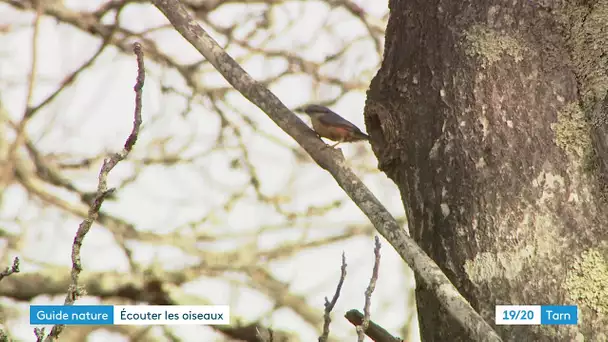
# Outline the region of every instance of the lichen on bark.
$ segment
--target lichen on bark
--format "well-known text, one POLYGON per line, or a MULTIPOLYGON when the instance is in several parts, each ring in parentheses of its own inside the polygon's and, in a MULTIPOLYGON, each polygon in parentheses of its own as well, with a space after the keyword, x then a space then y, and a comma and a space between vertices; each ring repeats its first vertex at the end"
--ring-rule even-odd
POLYGON ((469 56, 477 56, 481 58, 481 64, 483 68, 488 68, 505 56, 509 56, 513 58, 515 62, 519 62, 523 60, 526 49, 525 44, 519 39, 506 33, 497 31, 481 25, 474 25, 464 33, 467 44, 466 51, 469 56))
POLYGON ((580 106, 577 102, 571 102, 563 107, 557 114, 557 122, 552 124, 551 127, 555 133, 555 138, 556 144, 566 151, 576 156, 579 160, 589 154, 592 148, 590 134, 590 127, 587 119, 580 106))

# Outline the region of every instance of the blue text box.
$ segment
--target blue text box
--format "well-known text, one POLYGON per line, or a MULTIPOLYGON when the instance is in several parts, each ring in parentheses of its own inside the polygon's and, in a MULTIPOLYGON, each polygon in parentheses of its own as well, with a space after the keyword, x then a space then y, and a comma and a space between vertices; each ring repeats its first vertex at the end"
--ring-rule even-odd
POLYGON ((114 322, 114 317, 113 306, 109 305, 30 305, 30 325, 52 325, 56 324, 73 325, 112 325, 114 322))
POLYGON ((574 325, 578 323, 578 313, 577 306, 571 305, 541 305, 541 325, 574 325))
POLYGON ((496 305, 495 312, 495 323, 498 325, 539 325, 540 323, 541 310, 539 305, 496 305))

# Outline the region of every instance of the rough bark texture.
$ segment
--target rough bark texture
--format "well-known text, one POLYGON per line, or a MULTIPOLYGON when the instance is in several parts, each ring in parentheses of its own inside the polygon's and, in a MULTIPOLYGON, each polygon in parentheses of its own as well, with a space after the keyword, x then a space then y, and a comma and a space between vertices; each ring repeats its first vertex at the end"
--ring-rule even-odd
MULTIPOLYGON (((371 84, 366 107, 366 122, 381 168, 400 188, 412 236, 439 265, 479 313, 494 326, 495 304, 576 304, 579 308, 579 326, 496 326, 503 339, 513 341, 549 341, 584 340, 603 341, 608 340, 608 211, 605 167, 608 163, 608 100, 604 101, 608 87, 608 1, 463 1, 391 0, 383 65, 371 84)), ((423 341, 467 341, 466 335, 441 308, 429 290, 419 285, 416 292, 423 341)))

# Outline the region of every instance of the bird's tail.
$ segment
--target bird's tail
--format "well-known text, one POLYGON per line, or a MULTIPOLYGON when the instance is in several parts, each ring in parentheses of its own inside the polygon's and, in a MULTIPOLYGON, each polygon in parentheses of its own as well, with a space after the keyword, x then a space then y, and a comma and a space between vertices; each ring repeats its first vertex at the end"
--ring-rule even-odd
POLYGON ((368 140, 371 138, 368 135, 362 132, 355 132, 354 137, 358 140, 368 140))

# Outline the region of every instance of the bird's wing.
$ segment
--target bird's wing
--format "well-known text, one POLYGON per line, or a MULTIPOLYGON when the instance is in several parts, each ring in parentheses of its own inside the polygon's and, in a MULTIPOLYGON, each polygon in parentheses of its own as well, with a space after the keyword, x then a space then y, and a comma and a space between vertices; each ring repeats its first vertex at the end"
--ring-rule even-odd
POLYGON ((320 116, 318 119, 322 124, 334 126, 338 126, 357 131, 360 131, 359 128, 347 120, 343 118, 337 114, 333 112, 332 112, 325 115, 320 116))

